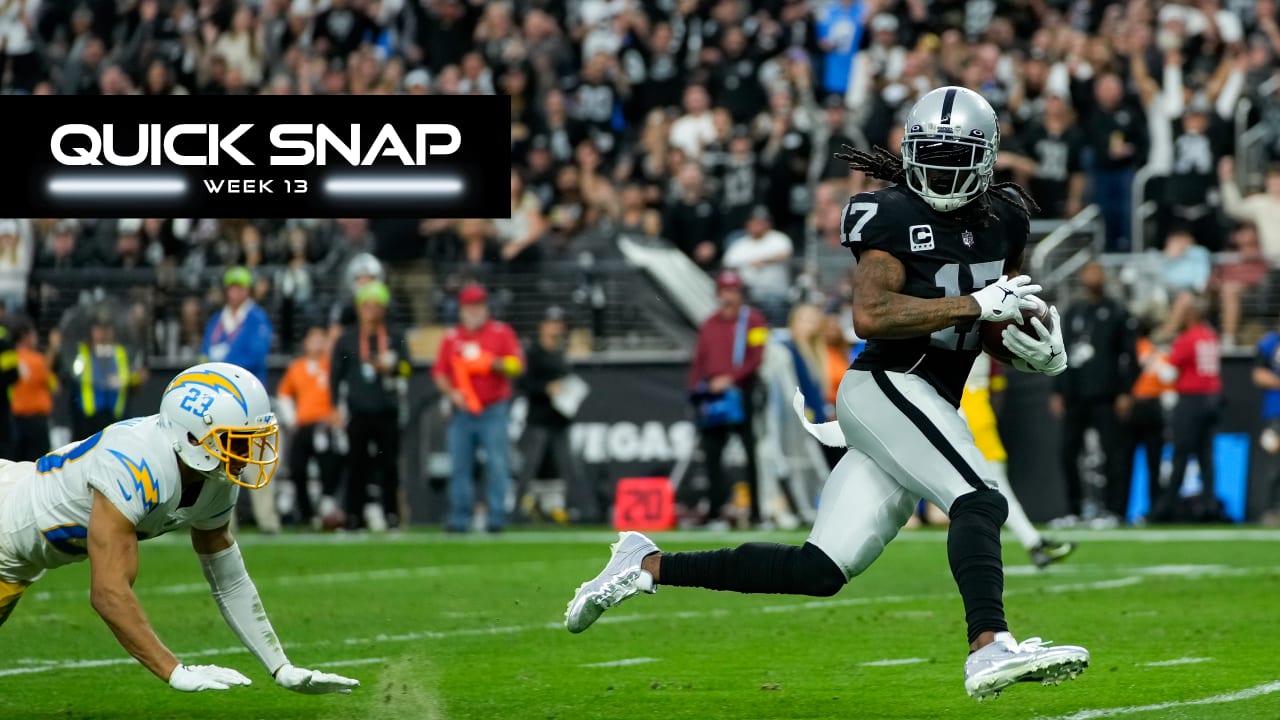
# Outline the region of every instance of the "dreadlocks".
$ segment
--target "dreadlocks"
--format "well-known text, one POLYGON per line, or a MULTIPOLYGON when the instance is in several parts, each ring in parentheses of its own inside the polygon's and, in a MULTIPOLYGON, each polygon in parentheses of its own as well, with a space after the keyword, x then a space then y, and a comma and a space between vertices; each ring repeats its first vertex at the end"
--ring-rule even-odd
MULTIPOLYGON (((843 145, 845 152, 835 154, 835 158, 847 161, 851 170, 859 171, 877 179, 897 184, 905 184, 905 174, 900 157, 881 147, 875 146, 870 153, 848 145, 843 145)), ((973 213, 971 221, 980 223, 980 227, 986 227, 997 218, 991 208, 989 197, 994 197, 1016 208, 1028 216, 1041 210, 1032 197, 1020 186, 1012 181, 992 185, 973 202, 965 206, 960 212, 973 213), (1012 194, 1003 191, 1012 190, 1012 194)))

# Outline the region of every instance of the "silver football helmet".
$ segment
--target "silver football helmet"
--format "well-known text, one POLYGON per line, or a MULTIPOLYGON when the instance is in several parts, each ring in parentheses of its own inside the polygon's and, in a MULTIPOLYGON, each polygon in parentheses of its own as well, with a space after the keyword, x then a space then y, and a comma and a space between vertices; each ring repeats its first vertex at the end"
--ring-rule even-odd
POLYGON ((999 121, 993 108, 980 94, 961 87, 950 86, 933 90, 918 100, 907 115, 902 150, 902 160, 908 187, 938 212, 949 212, 959 209, 987 190, 993 177, 1000 136, 999 121))

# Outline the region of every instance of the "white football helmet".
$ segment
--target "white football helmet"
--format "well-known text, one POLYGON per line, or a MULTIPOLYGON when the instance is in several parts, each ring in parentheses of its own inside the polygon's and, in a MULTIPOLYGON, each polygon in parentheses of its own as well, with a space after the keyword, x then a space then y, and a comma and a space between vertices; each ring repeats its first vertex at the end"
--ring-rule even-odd
POLYGON ((952 86, 933 90, 918 100, 907 115, 902 150, 902 161, 908 187, 938 212, 951 212, 964 206, 986 191, 992 179, 1000 138, 1000 127, 996 113, 984 97, 968 89, 952 86))
POLYGON ((160 403, 159 424, 182 462, 197 471, 211 473, 225 469, 227 478, 233 483, 251 489, 264 488, 271 480, 278 466, 278 421, 272 411, 268 394, 258 378, 243 368, 229 363, 211 362, 193 366, 179 373, 165 390, 160 403))

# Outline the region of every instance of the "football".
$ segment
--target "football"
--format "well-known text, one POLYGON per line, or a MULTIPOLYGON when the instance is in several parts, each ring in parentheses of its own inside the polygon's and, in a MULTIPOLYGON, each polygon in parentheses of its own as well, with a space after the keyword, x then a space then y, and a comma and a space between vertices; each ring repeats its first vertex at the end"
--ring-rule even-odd
MULTIPOLYGON (((1004 329, 1015 322, 1013 319, 1002 321, 981 321, 980 333, 983 349, 994 358, 1005 363, 1010 363, 1014 356, 1004 345, 1003 334, 1004 329)), ((1019 330, 1033 337, 1037 337, 1036 331, 1030 323, 1031 317, 1038 317, 1048 331, 1052 331, 1053 325, 1048 304, 1036 296, 1027 296, 1038 306, 1034 310, 1023 308, 1022 317, 1014 326, 1019 330)))

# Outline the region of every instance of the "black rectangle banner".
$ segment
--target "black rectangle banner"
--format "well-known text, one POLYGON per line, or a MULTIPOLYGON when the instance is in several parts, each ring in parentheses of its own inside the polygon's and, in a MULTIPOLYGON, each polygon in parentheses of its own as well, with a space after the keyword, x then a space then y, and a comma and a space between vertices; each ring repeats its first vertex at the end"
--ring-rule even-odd
POLYGON ((373 95, 369 96, 45 96, 0 96, 0 128, 9 140, 0 203, 0 217, 72 217, 340 218, 344 217, 509 218, 510 97, 373 95))

